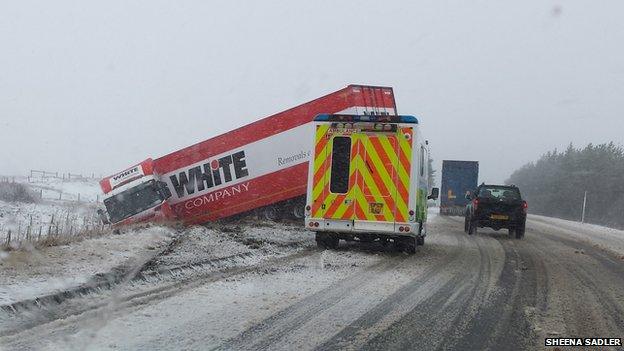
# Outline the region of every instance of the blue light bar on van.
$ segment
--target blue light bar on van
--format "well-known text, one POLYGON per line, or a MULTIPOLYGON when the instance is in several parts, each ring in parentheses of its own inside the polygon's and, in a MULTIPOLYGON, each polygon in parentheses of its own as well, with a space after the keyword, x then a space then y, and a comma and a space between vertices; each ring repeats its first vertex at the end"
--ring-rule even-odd
POLYGON ((418 124, 418 121, 416 117, 409 115, 401 115, 397 116, 391 115, 356 115, 334 114, 318 114, 314 119, 314 121, 341 122, 377 122, 400 123, 407 123, 418 124))

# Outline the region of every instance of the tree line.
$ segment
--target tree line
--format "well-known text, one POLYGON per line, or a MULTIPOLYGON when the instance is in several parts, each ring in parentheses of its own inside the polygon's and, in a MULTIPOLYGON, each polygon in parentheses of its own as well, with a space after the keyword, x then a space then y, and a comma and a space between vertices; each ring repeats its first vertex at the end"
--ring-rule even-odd
POLYGON ((532 213, 578 221, 581 217, 585 190, 587 194, 585 218, 586 222, 604 225, 619 228, 624 228, 624 148, 611 142, 597 145, 590 144, 582 148, 575 148, 571 143, 566 150, 561 152, 556 150, 548 152, 535 162, 530 162, 514 172, 506 182, 519 186, 524 198, 529 204, 529 212, 532 213))

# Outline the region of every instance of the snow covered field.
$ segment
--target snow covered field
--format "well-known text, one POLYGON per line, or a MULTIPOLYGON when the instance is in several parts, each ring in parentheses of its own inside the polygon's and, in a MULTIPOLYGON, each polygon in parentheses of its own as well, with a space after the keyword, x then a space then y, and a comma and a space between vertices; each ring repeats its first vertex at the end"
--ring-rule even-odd
POLYGON ((23 184, 32 190, 34 194, 42 197, 36 203, 13 202, 0 201, 0 242, 6 241, 10 229, 12 233, 12 238, 18 241, 28 236, 32 237, 45 236, 50 232, 56 233, 58 231, 75 232, 87 226, 93 226, 99 224, 95 214, 96 208, 101 205, 95 201, 102 198, 98 182, 94 179, 78 179, 66 180, 55 178, 36 178, 16 177, 9 180, 23 184))

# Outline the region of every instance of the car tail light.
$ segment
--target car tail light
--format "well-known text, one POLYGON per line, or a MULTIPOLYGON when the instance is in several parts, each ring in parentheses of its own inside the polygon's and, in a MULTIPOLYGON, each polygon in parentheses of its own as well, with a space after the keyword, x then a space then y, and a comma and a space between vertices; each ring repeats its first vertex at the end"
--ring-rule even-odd
POLYGON ((476 210, 478 209, 479 200, 478 199, 474 199, 473 202, 473 209, 476 210))
POLYGON ((522 204, 523 212, 526 214, 528 210, 528 203, 525 201, 523 201, 522 204))

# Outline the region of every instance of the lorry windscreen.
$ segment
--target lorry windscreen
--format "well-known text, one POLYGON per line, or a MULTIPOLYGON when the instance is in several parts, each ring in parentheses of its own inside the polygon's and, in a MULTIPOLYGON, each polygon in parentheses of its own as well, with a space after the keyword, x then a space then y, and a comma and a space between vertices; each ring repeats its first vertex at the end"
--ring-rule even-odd
POLYGON ((144 211, 161 203, 164 199, 158 189, 154 180, 144 183, 104 200, 104 204, 110 217, 111 222, 115 223, 140 212, 144 211))

